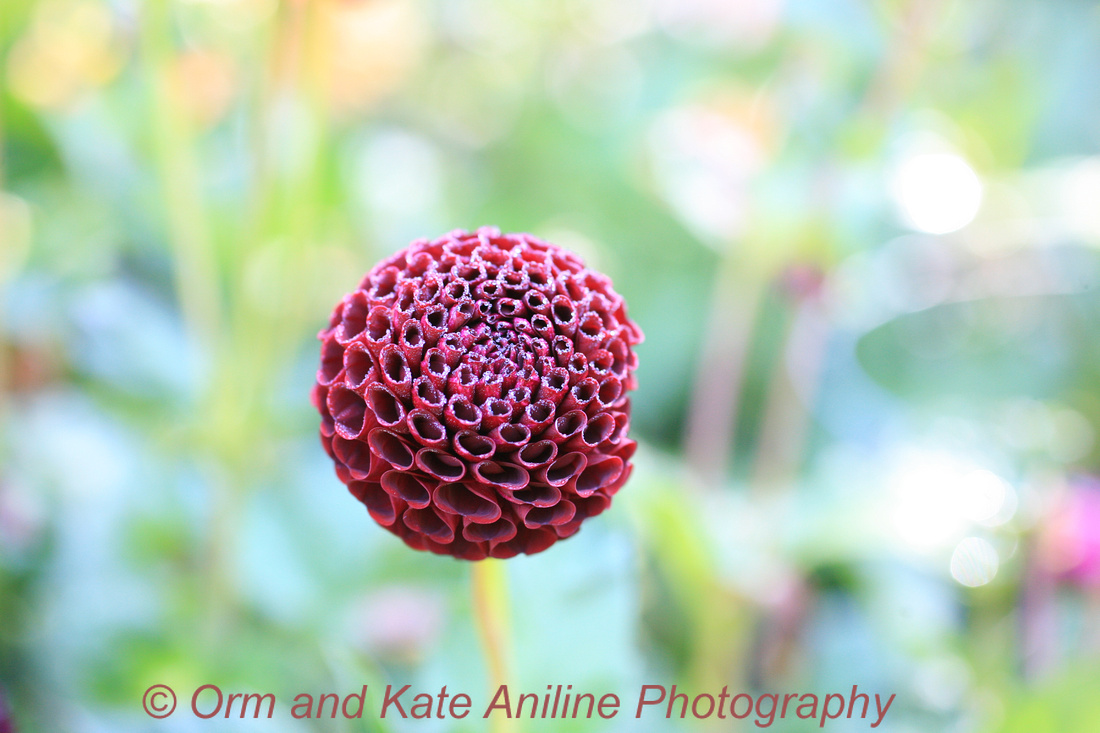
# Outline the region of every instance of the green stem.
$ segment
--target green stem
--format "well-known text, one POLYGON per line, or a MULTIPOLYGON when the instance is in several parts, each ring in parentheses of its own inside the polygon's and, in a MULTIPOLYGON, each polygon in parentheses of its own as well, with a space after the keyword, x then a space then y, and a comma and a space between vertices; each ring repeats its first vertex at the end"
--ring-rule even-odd
MULTIPOLYGON (((510 669, 507 651, 510 638, 506 569, 503 560, 487 559, 473 564, 471 575, 471 587, 475 620, 489 675, 490 696, 494 695, 501 685, 508 684, 510 669)), ((491 723, 490 730, 494 733, 504 733, 516 730, 515 720, 503 716, 497 711, 490 717, 491 723)))
POLYGON ((762 422, 750 482, 754 489, 760 491, 792 486, 800 471, 812 422, 812 404, 822 373, 830 325, 824 305, 811 299, 798 304, 789 324, 784 344, 778 355, 764 403, 762 422), (793 370, 788 362, 793 359, 798 361, 793 370))
POLYGON ((220 466, 211 472, 211 521, 203 562, 204 621, 209 639, 221 640, 229 633, 236 588, 230 569, 233 543, 243 503, 240 486, 245 473, 240 467, 241 446, 247 435, 243 428, 249 407, 232 388, 249 380, 235 378, 238 359, 234 351, 235 340, 226 332, 225 303, 221 289, 224 282, 204 191, 203 172, 194 129, 175 92, 170 71, 177 53, 173 38, 172 6, 168 0, 150 0, 143 8, 141 48, 149 97, 149 133, 166 216, 166 233, 172 259, 177 296, 188 334, 196 348, 210 351, 216 377, 207 386, 205 402, 189 429, 187 437, 213 453, 220 466))
POLYGON ((712 293, 709 319, 700 359, 684 442, 687 461, 705 486, 716 487, 725 481, 728 471, 728 457, 734 442, 742 385, 746 370, 754 322, 764 294, 764 282, 736 251, 725 251, 719 262, 712 293))
POLYGON ((213 239, 202 194, 201 171, 191 146, 192 136, 185 115, 173 99, 168 68, 173 54, 169 10, 166 0, 155 0, 146 6, 142 50, 148 69, 148 86, 151 98, 151 131, 160 181, 163 192, 178 295, 188 328, 198 344, 213 346, 220 331, 220 297, 218 291, 217 266, 213 250, 213 239))

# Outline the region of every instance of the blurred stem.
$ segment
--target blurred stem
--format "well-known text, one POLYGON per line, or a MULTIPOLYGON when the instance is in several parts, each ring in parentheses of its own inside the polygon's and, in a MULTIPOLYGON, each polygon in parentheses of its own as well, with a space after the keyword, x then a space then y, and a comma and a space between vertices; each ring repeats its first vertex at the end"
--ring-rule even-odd
MULTIPOLYGON (((9 275, 8 266, 15 270, 15 263, 6 261, 11 255, 0 249, 0 460, 0 465, 6 464, 7 450, 6 428, 8 411, 9 391, 14 385, 9 384, 9 355, 5 307, 5 293, 9 275)), ((6 179, 5 136, 4 115, 0 112, 0 197, 4 196, 4 187, 6 179)), ((8 33, 7 23, 3 19, 10 15, 6 9, 0 15, 0 43, 5 43, 8 33)), ((7 249, 11 247, 4 233, 0 230, 0 248, 7 249)), ((3 200, 0 198, 0 228, 8 224, 3 221, 3 200)), ((0 8, 7 4, 0 0, 0 8)))
POLYGON ((773 374, 766 398, 762 426, 753 467, 752 485, 758 489, 770 486, 789 485, 798 475, 812 419, 812 407, 824 363, 829 331, 829 322, 822 303, 815 297, 800 302, 790 326, 786 343, 773 374))
MULTIPOLYGON (((810 300, 801 304, 791 327, 783 357, 769 386, 760 438, 754 460, 752 482, 756 488, 789 484, 797 475, 811 421, 811 404, 823 366, 829 328, 828 316, 819 300, 810 300)), ((857 118, 873 125, 884 124, 918 82, 927 57, 927 48, 944 11, 945 0, 909 0, 901 8, 898 26, 884 61, 865 92, 857 118)), ((826 173, 835 164, 830 161, 822 180, 829 184, 817 187, 819 199, 810 206, 811 210, 827 211, 833 208, 831 200, 840 186, 831 185, 832 177, 826 173)))
POLYGON ((1026 536, 1021 539, 1021 556, 1023 560, 1023 573, 1018 607, 1020 671, 1025 680, 1035 681, 1057 664, 1058 624, 1054 600, 1055 592, 1054 579, 1038 558, 1037 539, 1033 536, 1026 536))
POLYGON ((210 480, 210 491, 213 498, 204 566, 205 574, 203 591, 207 600, 205 604, 206 614, 204 632, 209 643, 215 645, 223 642, 232 635, 233 631, 229 623, 236 601, 236 583, 231 572, 231 559, 234 554, 235 539, 240 531, 244 495, 234 487, 238 484, 232 477, 239 474, 231 469, 227 477, 219 465, 210 480))
POLYGON ((270 365, 285 362, 285 353, 299 344, 300 327, 314 318, 309 297, 270 299, 270 291, 291 291, 309 274, 309 247, 316 241, 321 225, 319 211, 324 189, 319 179, 326 141, 326 119, 312 75, 307 73, 310 30, 316 11, 310 3, 291 3, 282 5, 271 21, 267 36, 270 45, 258 85, 260 89, 251 123, 254 175, 239 242, 231 264, 238 269, 231 276, 229 329, 237 346, 234 355, 242 379, 233 385, 238 400, 246 404, 252 415, 261 415, 271 391, 269 383, 271 374, 270 365), (298 142, 288 147, 279 133, 292 130, 298 142))
POLYGON ((185 112, 174 100, 170 66, 173 51, 167 0, 151 0, 145 7, 142 47, 148 67, 153 141, 168 220, 169 240, 175 265, 176 285, 184 317, 197 345, 213 346, 218 333, 220 309, 217 272, 208 220, 202 199, 199 166, 193 153, 191 135, 185 112))
MULTIPOLYGON (((501 685, 508 684, 510 669, 508 651, 510 636, 506 568, 503 560, 487 559, 473 563, 471 574, 471 586, 474 614, 480 640, 489 674, 490 688, 490 699, 501 685)), ((498 710, 490 717, 492 733, 505 733, 516 730, 515 720, 501 716, 498 710)))
POLYGON ((725 480, 729 454, 734 439, 737 414, 752 328, 764 291, 763 283, 742 263, 742 258, 726 251, 720 262, 713 289, 712 299, 685 437, 685 451, 689 464, 706 484, 715 485, 725 480))
POLYGON ((874 120, 884 120, 900 106, 901 101, 906 99, 917 82, 927 58, 927 48, 936 25, 942 18, 946 0, 910 0, 901 7, 898 30, 894 35, 885 59, 879 66, 879 72, 872 81, 864 97, 860 114, 874 120))
MULTIPOLYGON (((7 423, 9 392, 15 386, 9 383, 9 354, 5 305, 8 274, 4 253, 0 250, 0 465, 7 465, 7 423)), ((3 185, 4 179, 4 161, 2 154, 4 142, 2 121, 4 116, 0 115, 0 197, 4 195, 3 185)), ((8 247, 4 234, 0 231, 0 247, 8 247)), ((0 220, 4 213, 0 208, 0 220)), ((0 198, 0 207, 4 206, 0 198)), ((5 223, 0 221, 0 227, 5 223)))
POLYGON ((175 52, 169 0, 151 0, 143 6, 141 49, 146 63, 153 148, 165 209, 177 293, 183 318, 195 349, 210 354, 214 377, 207 394, 204 408, 194 417, 200 443, 211 450, 220 462, 210 479, 211 515, 203 568, 207 632, 215 643, 227 633, 226 625, 235 594, 235 586, 229 573, 232 545, 238 528, 242 502, 239 490, 244 470, 235 456, 246 434, 242 429, 249 410, 226 384, 248 383, 236 377, 233 355, 234 339, 224 335, 222 281, 203 192, 201 168, 195 149, 195 136, 186 112, 175 95, 172 68, 175 52))

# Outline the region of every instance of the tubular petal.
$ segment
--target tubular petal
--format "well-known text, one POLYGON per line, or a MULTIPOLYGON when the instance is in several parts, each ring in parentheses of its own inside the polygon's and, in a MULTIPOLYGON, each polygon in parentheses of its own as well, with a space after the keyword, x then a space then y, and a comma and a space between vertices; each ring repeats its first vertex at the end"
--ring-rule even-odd
POLYGON ((502 513, 500 505, 479 493, 472 491, 467 485, 460 483, 439 484, 434 493, 435 504, 444 511, 461 516, 471 523, 480 524, 491 524, 501 517, 502 513))

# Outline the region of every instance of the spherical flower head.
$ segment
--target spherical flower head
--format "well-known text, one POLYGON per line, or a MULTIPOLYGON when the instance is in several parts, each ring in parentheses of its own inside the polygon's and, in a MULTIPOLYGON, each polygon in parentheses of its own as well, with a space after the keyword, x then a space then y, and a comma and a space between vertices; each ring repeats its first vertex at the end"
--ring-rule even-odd
POLYGON ((644 338, 606 276, 589 269, 575 254, 527 234, 503 234, 489 227, 471 233, 456 231, 434 241, 420 240, 375 266, 335 308, 328 327, 321 332, 321 364, 312 396, 321 417, 321 440, 343 482, 377 522, 416 549, 472 560, 537 553, 578 531, 583 520, 603 512, 630 475, 636 443, 627 437, 636 358, 633 348, 644 338))

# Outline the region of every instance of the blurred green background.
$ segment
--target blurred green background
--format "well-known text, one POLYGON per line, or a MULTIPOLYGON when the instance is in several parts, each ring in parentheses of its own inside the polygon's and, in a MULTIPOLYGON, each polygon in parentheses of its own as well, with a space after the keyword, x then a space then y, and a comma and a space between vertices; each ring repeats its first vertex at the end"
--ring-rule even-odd
MULTIPOLYGON (((376 260, 417 238, 485 224, 534 233, 575 250, 612 277, 646 335, 634 404, 638 470, 612 509, 545 554, 508 561, 512 689, 540 692, 550 683, 621 695, 628 709, 641 684, 674 684, 689 691, 837 692, 852 688, 897 695, 882 732, 1089 733, 1100 720, 1100 447, 1100 6, 1083 0, 0 0, 0 692, 20 731, 478 731, 484 721, 293 721, 288 703, 297 692, 346 692, 393 683, 468 692, 484 704, 488 679, 472 621, 468 564, 414 552, 376 526, 333 475, 308 397, 330 308, 376 260), (278 695, 275 719, 200 721, 186 710, 190 691, 203 684, 278 695), (144 716, 140 696, 154 682, 176 686, 181 708, 166 722, 144 716)), ((729 730, 730 723, 620 718, 528 723, 524 731, 729 730)), ((817 722, 775 721, 775 731, 817 730, 817 722)), ((839 720, 828 730, 866 730, 869 722, 839 720)))

